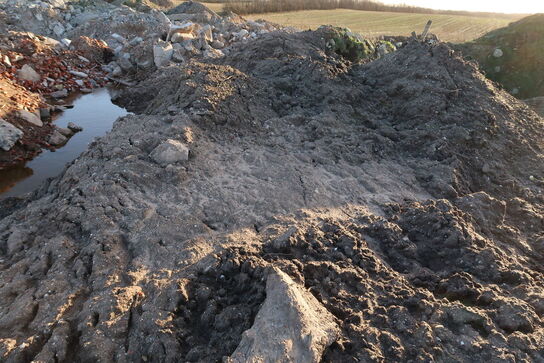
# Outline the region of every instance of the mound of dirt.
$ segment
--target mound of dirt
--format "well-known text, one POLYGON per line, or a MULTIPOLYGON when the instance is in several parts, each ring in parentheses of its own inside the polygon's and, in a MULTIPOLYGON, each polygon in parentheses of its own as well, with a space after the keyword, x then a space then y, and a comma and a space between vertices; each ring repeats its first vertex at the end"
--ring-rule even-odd
POLYGON ((265 34, 258 39, 234 46, 220 59, 193 59, 186 64, 160 69, 143 82, 122 92, 117 99, 136 113, 117 120, 111 133, 98 140, 61 174, 24 200, 3 202, 12 213, 0 220, 0 312, 0 356, 6 360, 81 361, 258 361, 265 355, 280 360, 343 362, 348 361, 535 361, 544 360, 544 275, 543 120, 526 106, 498 88, 444 44, 409 43, 406 47, 367 64, 352 64, 328 50, 326 30, 313 32, 265 34), (155 158, 157 147, 181 143, 189 149, 189 160, 170 154, 167 162, 155 158))
POLYGON ((477 60, 489 78, 499 83, 512 94, 521 99, 544 96, 544 14, 537 14, 522 19, 507 26, 493 31, 476 40, 458 46, 465 54, 477 60))

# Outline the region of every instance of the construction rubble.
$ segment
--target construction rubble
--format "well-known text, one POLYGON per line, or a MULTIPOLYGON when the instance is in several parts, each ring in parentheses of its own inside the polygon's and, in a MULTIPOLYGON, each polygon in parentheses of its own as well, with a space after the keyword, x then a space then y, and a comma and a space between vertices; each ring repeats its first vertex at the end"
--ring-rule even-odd
POLYGON ((218 14, 193 1, 163 11, 102 1, 0 0, 1 31, 0 119, 0 167, 67 141, 68 136, 55 127, 50 115, 69 104, 70 95, 109 85, 121 85, 113 100, 132 113, 116 120, 111 131, 90 143, 86 151, 30 194, 0 200, 0 361, 11 362, 496 362, 543 362, 544 354, 544 119, 485 77, 476 66, 433 36, 369 40, 348 30, 326 26, 314 31, 296 31, 262 21, 248 21, 234 14, 218 14))

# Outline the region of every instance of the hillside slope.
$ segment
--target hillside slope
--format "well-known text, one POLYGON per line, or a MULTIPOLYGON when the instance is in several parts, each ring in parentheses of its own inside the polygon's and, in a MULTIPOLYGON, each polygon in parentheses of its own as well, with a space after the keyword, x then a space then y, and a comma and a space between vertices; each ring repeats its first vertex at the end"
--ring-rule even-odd
POLYGON ((465 54, 477 60, 489 78, 499 83, 518 98, 525 99, 544 95, 544 14, 536 14, 517 21, 504 28, 495 30, 474 41, 458 46, 465 54))

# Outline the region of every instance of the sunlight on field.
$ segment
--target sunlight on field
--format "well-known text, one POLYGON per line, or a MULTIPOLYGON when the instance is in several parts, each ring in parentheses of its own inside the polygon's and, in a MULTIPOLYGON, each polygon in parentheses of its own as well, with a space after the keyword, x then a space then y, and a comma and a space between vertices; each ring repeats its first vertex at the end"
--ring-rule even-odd
POLYGON ((314 29, 325 24, 347 27, 354 31, 359 32, 367 36, 374 37, 381 35, 410 35, 412 31, 421 32, 428 19, 433 20, 432 32, 439 36, 439 38, 446 41, 457 42, 469 41, 497 28, 503 27, 522 17, 513 15, 511 19, 449 15, 414 14, 404 13, 374 12, 342 9, 335 10, 319 10, 266 14, 257 14, 246 17, 252 19, 264 19, 272 22, 295 27, 303 30, 314 29))
POLYGON ((211 3, 203 2, 201 3, 210 9, 215 12, 221 12, 223 8, 223 4, 221 3, 211 3))

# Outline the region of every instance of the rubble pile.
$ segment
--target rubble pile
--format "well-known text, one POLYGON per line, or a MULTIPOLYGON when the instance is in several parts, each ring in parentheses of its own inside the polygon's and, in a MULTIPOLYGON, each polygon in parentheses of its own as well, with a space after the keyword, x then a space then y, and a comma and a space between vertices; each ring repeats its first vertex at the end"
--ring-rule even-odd
POLYGON ((30 33, 19 33, 11 32, 0 37, 0 58, 5 69, 1 76, 11 79, 28 90, 56 98, 64 98, 70 93, 78 91, 88 92, 94 88, 102 87, 106 84, 105 76, 100 64, 83 56, 82 54, 93 55, 92 51, 86 53, 71 49, 52 39, 34 35, 30 33))
MULTIPOLYGON (((31 194, 0 203, 0 360, 59 362, 247 362, 282 361, 287 362, 544 361, 544 168, 544 124, 537 114, 484 77, 476 67, 440 41, 409 39, 403 45, 367 42, 344 29, 325 27, 312 31, 278 30, 270 23, 248 22, 231 14, 222 17, 191 1, 164 13, 150 11, 149 29, 137 24, 144 16, 125 6, 118 10, 138 26, 117 26, 110 34, 107 22, 92 21, 99 39, 66 37, 91 62, 116 57, 102 68, 113 78, 129 76, 142 80, 118 93, 116 100, 134 113, 117 120, 109 133, 91 143, 81 156, 31 194)), ((1 147, 18 147, 20 132, 0 122, 1 147)), ((40 117, 31 108, 18 112, 30 130, 40 130, 40 117)), ((41 68, 21 63, 17 73, 34 80, 41 68)), ((8 78, 13 86, 28 92, 8 78)))
MULTIPOLYGON (((141 28, 140 34, 130 27, 110 27, 114 32, 107 37, 108 44, 113 48, 118 59, 104 68, 114 76, 141 70, 147 71, 168 66, 169 64, 182 63, 193 57, 214 58, 220 58, 229 53, 229 47, 235 43, 250 41, 279 28, 267 22, 246 21, 241 18, 230 15, 222 17, 198 3, 187 2, 168 11, 166 15, 158 11, 152 12, 148 15, 161 19, 161 26, 152 30, 141 28)), ((104 27, 110 22, 103 20, 104 27)))

